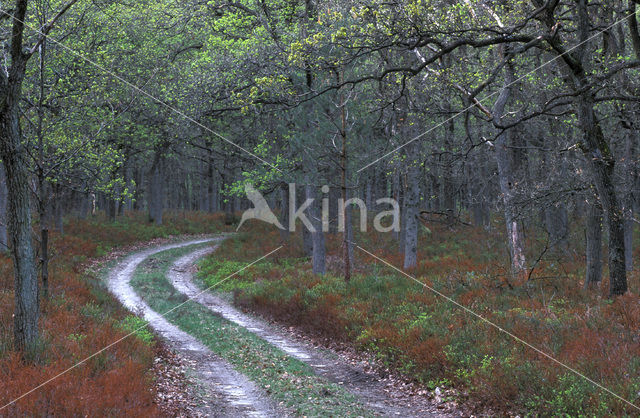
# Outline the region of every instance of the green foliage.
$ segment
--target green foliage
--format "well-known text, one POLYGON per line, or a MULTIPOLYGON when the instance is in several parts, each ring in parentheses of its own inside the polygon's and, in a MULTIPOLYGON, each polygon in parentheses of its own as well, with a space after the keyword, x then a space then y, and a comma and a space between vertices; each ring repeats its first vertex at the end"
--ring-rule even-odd
POLYGON ((120 321, 117 325, 118 328, 127 333, 132 333, 138 338, 142 341, 147 344, 152 344, 154 340, 153 334, 149 331, 148 326, 148 322, 142 318, 134 315, 128 315, 120 321))
POLYGON ((247 264, 243 262, 225 261, 210 257, 200 262, 198 276, 203 280, 204 284, 207 288, 213 287, 217 290, 227 291, 246 288, 252 286, 255 280, 259 279, 261 274, 272 269, 272 264, 266 261, 255 264, 250 267, 246 268, 247 264))

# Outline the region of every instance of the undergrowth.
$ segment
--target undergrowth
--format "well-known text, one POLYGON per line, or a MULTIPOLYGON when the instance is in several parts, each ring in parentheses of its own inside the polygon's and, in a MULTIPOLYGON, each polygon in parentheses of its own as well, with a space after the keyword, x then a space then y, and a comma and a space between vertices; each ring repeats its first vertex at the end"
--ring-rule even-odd
MULTIPOLYGON (((275 254, 269 263, 246 271, 225 283, 225 290, 233 291, 236 304, 332 339, 339 339, 374 354, 381 362, 430 387, 450 385, 469 395, 473 404, 498 410, 548 416, 633 416, 636 410, 593 384, 439 296, 356 249, 355 273, 347 284, 341 276, 340 237, 328 234, 328 270, 325 276, 312 275, 308 259, 293 248, 300 248, 299 236, 289 237, 294 244, 275 254)), ((629 274, 631 293, 612 301, 595 292, 583 292, 584 259, 579 233, 572 237, 570 249, 546 251, 535 266, 526 285, 517 285, 508 276, 508 257, 500 229, 491 232, 469 227, 447 228, 436 224, 422 230, 419 243, 419 266, 410 272, 421 281, 628 400, 638 404, 640 395, 640 300, 637 295, 638 273, 629 274)), ((209 284, 222 273, 234 269, 239 261, 250 261, 271 250, 280 242, 279 231, 253 222, 242 236, 229 239, 213 254, 201 262, 201 280, 209 284)), ((358 244, 397 266, 403 265, 397 243, 390 234, 356 234, 358 244)), ((529 260, 535 260, 544 250, 544 237, 536 237, 536 231, 528 231, 529 260)))
MULTIPOLYGON (((24 364, 12 349, 13 279, 12 264, 8 255, 0 255, 0 407, 50 379, 139 327, 143 322, 120 307, 93 272, 84 272, 86 263, 89 259, 102 256, 114 249, 137 242, 171 235, 219 232, 225 229, 223 215, 168 213, 165 218, 165 226, 156 226, 148 223, 144 214, 128 214, 111 223, 101 216, 83 220, 66 219, 64 235, 51 232, 50 300, 42 302, 40 327, 42 337, 33 364, 24 364)), ((149 373, 153 360, 155 347, 150 333, 142 328, 134 337, 126 339, 65 373, 1 411, 0 415, 13 416, 155 416, 161 414, 154 400, 152 377, 149 373)))

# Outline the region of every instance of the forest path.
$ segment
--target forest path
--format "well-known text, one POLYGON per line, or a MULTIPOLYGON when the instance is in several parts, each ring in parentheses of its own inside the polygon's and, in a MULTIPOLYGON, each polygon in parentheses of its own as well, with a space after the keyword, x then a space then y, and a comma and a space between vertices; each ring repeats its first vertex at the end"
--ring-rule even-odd
POLYGON ((196 250, 176 259, 166 277, 176 290, 215 313, 255 334, 291 356, 309 365, 319 375, 334 383, 338 384, 357 397, 369 409, 377 415, 386 416, 421 417, 450 416, 438 410, 437 406, 426 397, 397 390, 392 384, 383 382, 381 378, 346 360, 337 353, 327 350, 320 351, 307 342, 297 338, 283 328, 278 329, 273 325, 238 310, 222 297, 210 292, 205 292, 192 280, 196 269, 196 261, 215 250, 216 246, 196 250))
POLYGON ((150 308, 136 293, 130 284, 134 271, 144 260, 153 255, 167 250, 205 243, 218 241, 222 238, 196 240, 160 246, 133 254, 118 263, 108 274, 108 287, 124 306, 133 312, 143 315, 152 329, 166 340, 169 347, 178 352, 193 364, 196 379, 202 386, 204 402, 198 411, 206 416, 225 416, 229 417, 252 416, 261 416, 268 417, 286 415, 266 395, 262 390, 240 373, 234 370, 229 363, 212 353, 206 346, 190 335, 169 322, 162 316, 150 308))

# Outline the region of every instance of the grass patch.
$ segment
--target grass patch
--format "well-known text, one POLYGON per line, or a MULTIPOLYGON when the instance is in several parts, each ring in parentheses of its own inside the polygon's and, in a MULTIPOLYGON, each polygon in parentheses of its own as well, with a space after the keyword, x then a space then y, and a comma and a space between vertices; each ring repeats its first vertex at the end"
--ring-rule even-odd
MULTIPOLYGON (((193 301, 189 301, 166 316, 169 321, 201 341, 214 352, 231 363, 240 372, 244 374, 270 394, 270 396, 298 414, 305 416, 370 416, 356 398, 341 387, 315 375, 312 369, 304 363, 290 356, 248 331, 214 314, 204 307, 193 301)), ((160 313, 166 312, 187 300, 184 295, 176 291, 166 278, 167 271, 173 261, 180 256, 192 251, 199 246, 168 250, 150 257, 141 264, 134 274, 132 284, 135 289, 154 310, 160 313)))

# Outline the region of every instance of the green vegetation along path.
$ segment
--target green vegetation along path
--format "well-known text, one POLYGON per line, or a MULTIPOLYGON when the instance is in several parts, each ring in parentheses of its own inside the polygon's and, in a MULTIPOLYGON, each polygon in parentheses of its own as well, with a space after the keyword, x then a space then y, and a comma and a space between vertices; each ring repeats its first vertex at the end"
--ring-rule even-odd
POLYGON ((220 238, 192 241, 155 248, 131 256, 111 272, 109 283, 111 290, 129 309, 143 314, 149 325, 168 341, 174 349, 196 360, 198 366, 195 372, 205 389, 213 392, 209 399, 216 399, 204 413, 219 416, 283 416, 288 415, 311 416, 443 416, 425 397, 405 395, 388 387, 379 378, 349 363, 337 354, 322 352, 267 323, 237 310, 223 298, 199 288, 192 280, 195 263, 198 259, 215 250, 220 238))

